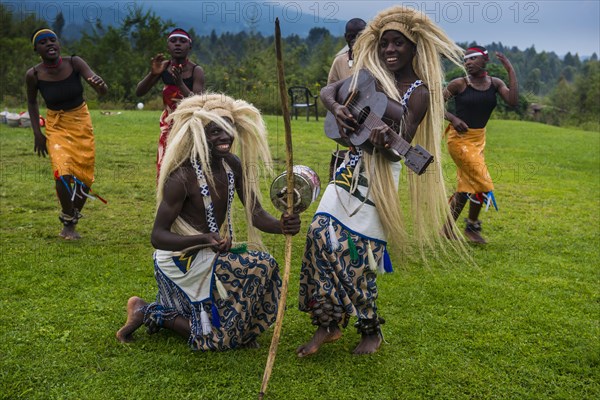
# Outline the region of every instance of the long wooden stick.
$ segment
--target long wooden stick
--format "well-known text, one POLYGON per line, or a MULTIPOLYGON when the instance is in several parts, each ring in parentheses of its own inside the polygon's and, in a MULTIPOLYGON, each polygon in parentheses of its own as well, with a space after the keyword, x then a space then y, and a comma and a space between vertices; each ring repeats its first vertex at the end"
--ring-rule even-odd
MULTIPOLYGON (((290 114, 288 106, 288 99, 285 81, 281 45, 281 34, 278 17, 275 21, 275 41, 278 77, 279 88, 285 132, 286 152, 287 190, 287 211, 290 215, 293 211, 293 195, 294 191, 293 158, 290 114)), ((276 322, 267 360, 260 392, 257 399, 262 400, 266 392, 275 359, 280 337, 286 304, 291 263, 292 249, 292 235, 286 234, 285 251, 285 266, 277 315, 276 322)))

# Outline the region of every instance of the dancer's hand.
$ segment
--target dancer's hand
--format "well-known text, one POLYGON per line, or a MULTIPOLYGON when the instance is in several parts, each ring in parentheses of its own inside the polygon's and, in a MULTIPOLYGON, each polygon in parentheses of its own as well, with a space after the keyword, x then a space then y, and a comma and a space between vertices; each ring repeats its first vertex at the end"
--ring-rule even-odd
POLYGON ((180 65, 172 65, 170 69, 170 72, 174 79, 176 83, 176 85, 180 87, 185 85, 183 81, 183 65, 179 64, 180 65))
POLYGON ((373 145, 373 146, 379 150, 382 150, 388 148, 391 141, 389 135, 397 135, 390 127, 386 125, 387 126, 382 126, 373 128, 370 133, 369 140, 373 145))
POLYGON ((293 214, 289 214, 283 213, 280 219, 280 223, 282 234, 294 235, 298 233, 300 229, 301 225, 301 221, 299 215, 294 213, 293 214))
POLYGON ((107 86, 103 79, 99 76, 97 75, 93 75, 93 76, 87 79, 87 80, 93 87, 100 88, 107 88, 107 86))
POLYGON ((160 53, 151 59, 151 74, 154 75, 159 75, 166 70, 170 62, 168 59, 165 59, 164 54, 160 53))
POLYGON ((455 117, 450 121, 455 130, 460 133, 464 133, 468 131, 469 128, 467 124, 461 119, 457 117, 455 117))
POLYGON ((509 72, 514 69, 512 65, 508 59, 504 54, 500 52, 496 52, 495 54, 496 56, 502 64, 507 72, 509 72))
POLYGON ((47 142, 46 136, 44 135, 40 132, 36 133, 34 133, 34 152, 37 152, 38 156, 43 156, 44 158, 48 154, 46 141, 47 142))
POLYGON ((210 246, 212 250, 218 253, 226 252, 230 250, 231 246, 231 240, 228 238, 221 238, 218 233, 208 233, 202 235, 202 243, 210 246))

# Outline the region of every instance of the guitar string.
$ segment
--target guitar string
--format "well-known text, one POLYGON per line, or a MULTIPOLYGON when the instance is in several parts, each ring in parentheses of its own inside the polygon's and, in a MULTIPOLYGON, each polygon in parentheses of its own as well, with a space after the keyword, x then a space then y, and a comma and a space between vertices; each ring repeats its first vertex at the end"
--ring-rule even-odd
MULTIPOLYGON (((371 129, 381 126, 383 126, 378 123, 381 122, 386 125, 380 118, 371 113, 369 113, 361 125, 365 126, 366 128, 371 129)), ((345 106, 350 109, 351 113, 359 115, 363 109, 356 105, 357 100, 353 99, 345 106)), ((405 152, 411 148, 411 146, 408 142, 404 143, 400 142, 395 143, 400 146, 403 152, 405 152)))

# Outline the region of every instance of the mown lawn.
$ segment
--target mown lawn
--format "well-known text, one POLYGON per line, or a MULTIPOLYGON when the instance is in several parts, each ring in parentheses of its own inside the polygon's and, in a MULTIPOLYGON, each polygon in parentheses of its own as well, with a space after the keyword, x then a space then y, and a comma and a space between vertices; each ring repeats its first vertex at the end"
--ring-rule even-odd
MULTIPOLYGON (((493 121, 489 124, 487 159, 495 182, 500 211, 482 215, 488 245, 468 248, 478 266, 454 260, 407 265, 379 278, 381 314, 388 322, 383 326, 386 342, 376 355, 358 357, 351 354, 359 336, 349 327, 340 341, 324 346, 319 354, 306 359, 297 359, 294 349, 314 332, 307 316, 297 310, 298 274, 304 239, 302 234, 295 236, 288 308, 275 366, 266 399, 600 399, 599 174, 600 137, 598 132, 587 132, 514 121, 493 121)), ((153 300, 155 292, 149 235, 154 214, 155 155, 158 132, 158 111, 124 111, 116 116, 92 111, 97 143, 97 172, 94 190, 108 200, 108 205, 89 201, 79 227, 83 240, 69 243, 59 238, 58 208, 48 159, 39 159, 33 152, 32 130, 0 126, 0 235, 1 247, 0 289, 0 399, 254 399, 260 388, 272 330, 258 338, 262 348, 215 353, 191 353, 184 340, 165 331, 150 337, 140 328, 133 344, 119 344, 113 335, 125 320, 125 303, 132 294, 153 300)), ((322 134, 322 121, 292 120, 295 163, 311 166, 325 180, 333 144, 322 134)), ((285 158, 283 124, 280 118, 268 117, 276 174, 282 171, 285 158)), ((284 238, 272 235, 264 240, 283 266, 284 238)), ((454 184, 454 165, 444 159, 448 191, 454 184)), ((307 227, 315 205, 302 215, 307 227)), ((265 183, 263 196, 267 197, 269 181, 265 183)))

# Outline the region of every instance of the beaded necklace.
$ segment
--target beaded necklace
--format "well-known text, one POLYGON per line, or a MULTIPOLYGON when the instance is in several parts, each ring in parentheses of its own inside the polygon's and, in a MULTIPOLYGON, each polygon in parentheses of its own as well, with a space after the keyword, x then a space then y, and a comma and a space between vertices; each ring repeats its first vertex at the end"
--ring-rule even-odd
MULTIPOLYGON (((211 233, 219 233, 219 228, 214 213, 214 206, 207 181, 200 164, 197 160, 193 159, 192 158, 191 163, 195 171, 201 194, 202 194, 205 208, 206 220, 211 233)), ((235 181, 233 172, 224 159, 222 162, 228 178, 228 189, 227 212, 227 220, 229 235, 233 242, 233 232, 231 220, 231 207, 235 191, 234 183, 235 181)))
MULTIPOLYGON (((214 213, 214 205, 212 201, 208 184, 199 162, 195 159, 191 159, 191 163, 195 171, 201 194, 202 194, 205 207, 205 213, 210 232, 215 233, 219 233, 219 228, 214 213)), ((217 307, 211 291, 210 300, 210 305, 212 316, 212 324, 203 306, 201 306, 200 317, 202 333, 205 336, 210 334, 213 326, 216 328, 221 328, 220 319, 217 307)), ((226 171, 228 183, 227 220, 229 237, 233 242, 233 230, 231 220, 231 207, 235 191, 234 186, 234 175, 230 167, 223 158, 222 164, 226 171)), ((222 300, 226 300, 229 294, 219 279, 215 271, 213 269, 213 277, 215 286, 222 300)))
POLYGON ((62 61, 62 57, 59 57, 58 62, 55 64, 49 64, 43 63, 44 67, 51 69, 57 68, 61 65, 62 61))
POLYGON ((186 58, 183 63, 179 64, 173 62, 173 60, 170 61, 170 65, 173 66, 177 66, 182 68, 182 69, 189 63, 189 59, 187 58, 186 58))
POLYGON ((404 94, 400 102, 401 103, 403 107, 405 112, 407 112, 408 108, 407 104, 410 97, 414 90, 423 84, 423 80, 415 80, 417 81, 413 82, 406 92, 404 94))

